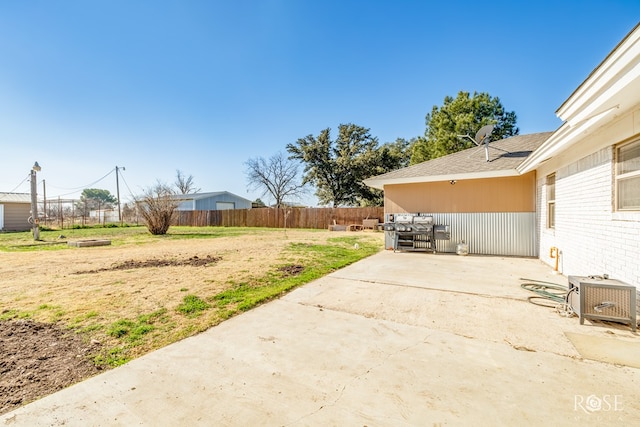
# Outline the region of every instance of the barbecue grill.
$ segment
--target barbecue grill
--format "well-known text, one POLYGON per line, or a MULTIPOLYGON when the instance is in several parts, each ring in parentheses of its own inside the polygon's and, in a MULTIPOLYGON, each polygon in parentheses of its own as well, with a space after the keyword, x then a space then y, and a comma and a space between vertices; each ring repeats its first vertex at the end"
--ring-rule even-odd
POLYGON ((426 251, 436 252, 436 239, 448 240, 450 235, 448 226, 436 225, 433 224, 433 216, 429 215, 415 214, 389 214, 387 220, 384 225, 384 229, 386 233, 385 239, 386 247, 395 251, 426 251))

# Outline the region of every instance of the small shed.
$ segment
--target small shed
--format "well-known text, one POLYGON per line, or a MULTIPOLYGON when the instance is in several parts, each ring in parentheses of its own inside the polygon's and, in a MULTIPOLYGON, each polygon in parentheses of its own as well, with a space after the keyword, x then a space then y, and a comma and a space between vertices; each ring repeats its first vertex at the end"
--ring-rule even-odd
POLYGON ((31 199, 30 194, 22 193, 12 193, 0 192, 0 231, 26 231, 30 229, 32 225, 27 221, 31 214, 31 199))
POLYGON ((175 195, 175 198, 179 200, 178 211, 199 211, 222 210, 245 209, 249 209, 253 206, 251 201, 226 191, 212 192, 175 195))

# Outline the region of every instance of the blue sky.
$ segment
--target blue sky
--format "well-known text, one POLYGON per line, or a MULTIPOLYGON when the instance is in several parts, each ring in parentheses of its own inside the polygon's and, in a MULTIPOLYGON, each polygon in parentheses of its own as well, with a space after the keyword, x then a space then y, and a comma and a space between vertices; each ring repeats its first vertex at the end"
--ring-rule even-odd
POLYGON ((158 181, 173 183, 177 168, 192 176, 202 191, 228 191, 253 200, 261 194, 247 190, 245 161, 255 157, 270 157, 298 139, 347 122, 365 126, 383 143, 424 134, 424 116, 447 95, 455 96, 460 90, 486 92, 500 98, 506 109, 516 111, 521 134, 554 130, 561 124, 554 111, 640 20, 640 0, 520 1, 318 0, 133 1, 127 0, 64 1, 0 1, 0 191, 29 192, 28 174, 35 160, 43 167, 38 180, 46 180, 47 197, 77 197, 84 186, 116 191, 114 166, 125 166, 120 194, 123 201, 158 181))

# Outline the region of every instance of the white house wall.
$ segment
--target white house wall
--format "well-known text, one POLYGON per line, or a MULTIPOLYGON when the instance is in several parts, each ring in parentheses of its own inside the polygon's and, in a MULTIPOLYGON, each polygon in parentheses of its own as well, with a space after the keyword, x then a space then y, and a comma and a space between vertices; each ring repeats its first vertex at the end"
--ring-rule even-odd
POLYGON ((552 266, 556 261, 549 256, 551 247, 557 247, 561 253, 559 270, 566 275, 582 275, 607 274, 611 277, 639 286, 640 282, 640 212, 615 213, 614 204, 614 157, 616 144, 640 137, 640 109, 636 109, 580 141, 569 149, 545 163, 537 169, 537 194, 539 242, 540 259, 552 266), (556 172, 555 189, 556 196, 555 203, 556 213, 554 229, 547 229, 546 176, 556 172))

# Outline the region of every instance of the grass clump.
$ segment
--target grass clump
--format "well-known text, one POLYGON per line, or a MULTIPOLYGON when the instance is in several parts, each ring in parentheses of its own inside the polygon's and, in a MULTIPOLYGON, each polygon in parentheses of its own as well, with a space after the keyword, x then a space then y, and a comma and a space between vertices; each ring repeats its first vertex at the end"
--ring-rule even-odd
POLYGON ((120 319, 112 324, 107 331, 107 334, 112 337, 120 339, 124 339, 131 345, 137 345, 141 343, 145 335, 156 329, 155 323, 158 321, 165 321, 166 309, 161 309, 153 313, 139 316, 135 320, 125 319, 120 319))
POLYGON ((12 320, 17 319, 32 319, 32 313, 28 311, 21 311, 13 309, 4 309, 0 314, 0 321, 12 320))
POLYGON ((93 363, 97 366, 103 366, 116 367, 124 364, 130 360, 126 355, 125 349, 121 347, 114 347, 110 349, 97 355, 93 359, 93 363))
POLYGON ((176 310, 181 313, 190 317, 195 317, 200 315, 204 311, 211 307, 210 305, 199 297, 191 294, 187 295, 183 298, 183 303, 178 306, 176 310))
POLYGON ((111 336, 115 338, 120 338, 128 334, 136 324, 132 321, 127 319, 122 319, 112 324, 107 333, 111 336))
POLYGON ((17 310, 13 309, 6 309, 1 312, 0 313, 0 321, 2 321, 11 320, 16 318, 19 316, 19 312, 17 310))

